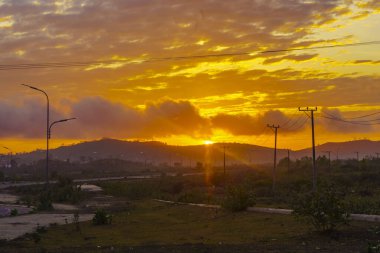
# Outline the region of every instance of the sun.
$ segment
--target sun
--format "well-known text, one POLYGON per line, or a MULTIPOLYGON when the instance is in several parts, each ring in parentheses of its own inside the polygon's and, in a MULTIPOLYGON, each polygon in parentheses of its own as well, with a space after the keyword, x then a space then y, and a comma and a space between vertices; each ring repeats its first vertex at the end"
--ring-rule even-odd
POLYGON ((215 143, 214 142, 210 140, 205 140, 202 142, 206 145, 210 145, 215 143))

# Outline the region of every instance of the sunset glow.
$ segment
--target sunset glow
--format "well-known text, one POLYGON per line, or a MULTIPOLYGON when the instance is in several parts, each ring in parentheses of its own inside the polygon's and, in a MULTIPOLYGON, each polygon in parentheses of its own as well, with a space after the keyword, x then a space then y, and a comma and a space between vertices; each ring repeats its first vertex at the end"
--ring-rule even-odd
POLYGON ((214 142, 210 140, 205 140, 204 143, 206 145, 212 145, 214 142))
POLYGON ((229 1, 99 1, 19 1, 0 0, 1 67, 0 94, 0 144, 11 147, 16 153, 44 148, 45 128, 45 99, 43 95, 19 85, 26 82, 49 93, 52 121, 73 116, 79 120, 55 126, 51 146, 56 147, 106 137, 126 140, 159 141, 174 145, 208 145, 219 142, 236 142, 267 146, 273 146, 272 132, 266 128, 266 124, 280 124, 279 148, 301 149, 310 146, 310 120, 297 107, 318 106, 316 114, 316 143, 320 144, 330 141, 345 141, 357 139, 380 140, 378 115, 372 113, 380 112, 380 49, 380 44, 312 49, 306 48, 349 44, 380 40, 377 30, 380 26, 380 5, 378 0, 328 1, 247 1, 243 0, 229 1), (374 115, 352 124, 327 118, 353 119, 370 114, 374 115), (264 50, 295 49, 305 50, 259 53, 264 50), (34 67, 26 64, 43 64, 34 67))

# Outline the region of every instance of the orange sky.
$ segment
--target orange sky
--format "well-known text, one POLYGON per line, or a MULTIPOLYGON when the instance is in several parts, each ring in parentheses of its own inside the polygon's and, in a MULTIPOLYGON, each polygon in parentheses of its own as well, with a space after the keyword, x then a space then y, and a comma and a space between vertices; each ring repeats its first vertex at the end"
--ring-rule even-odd
POLYGON ((376 0, 359 1, 355 0, 234 0, 170 0, 145 0, 77 1, 73 0, 51 1, 20 1, 0 0, 0 33, 1 65, 36 63, 100 61, 121 60, 117 62, 65 68, 45 68, 14 70, 0 70, 0 146, 6 146, 17 152, 44 149, 45 105, 44 97, 36 91, 18 85, 24 82, 43 89, 50 95, 52 121, 72 116, 79 119, 53 127, 52 147, 105 137, 129 140, 157 140, 177 145, 202 144, 206 140, 217 142, 240 142, 269 146, 273 144, 273 134, 266 124, 280 124, 279 147, 297 149, 310 146, 310 121, 305 114, 296 110, 300 106, 318 106, 319 110, 316 114, 316 143, 362 139, 379 140, 380 114, 356 119, 360 124, 345 123, 321 117, 327 115, 348 120, 380 111, 380 45, 373 45, 263 54, 257 51, 342 44, 380 40, 378 29, 380 25, 380 2, 376 0), (250 55, 201 58, 171 59, 171 57, 213 54, 226 54, 246 51, 250 55), (170 59, 144 62, 143 59, 166 58, 170 59))

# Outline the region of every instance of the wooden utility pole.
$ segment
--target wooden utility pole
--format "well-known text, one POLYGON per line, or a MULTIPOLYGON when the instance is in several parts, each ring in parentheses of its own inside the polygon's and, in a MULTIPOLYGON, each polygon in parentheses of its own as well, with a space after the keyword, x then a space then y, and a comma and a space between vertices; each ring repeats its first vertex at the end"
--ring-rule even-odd
POLYGON ((224 144, 223 149, 223 160, 224 176, 224 188, 226 188, 226 148, 227 148, 224 144))
POLYGON ((358 163, 359 161, 359 152, 354 152, 356 155, 358 163))
POLYGON ((328 154, 329 168, 330 170, 331 168, 331 152, 333 151, 323 151, 328 154))
POLYGON ((359 156, 359 152, 358 151, 353 153, 357 154, 356 155, 357 165, 358 169, 360 169, 360 165, 359 156))
POLYGON ((314 112, 317 111, 317 107, 312 107, 314 108, 305 107, 307 108, 299 108, 299 111, 308 112, 312 113, 311 114, 311 116, 308 116, 311 118, 312 136, 312 146, 313 164, 313 191, 315 192, 317 189, 317 173, 316 168, 315 149, 315 140, 314 121, 314 112))
POLYGON ((287 164, 288 172, 290 172, 290 149, 287 149, 287 164))
POLYGON ((268 123, 267 127, 271 128, 274 132, 275 134, 274 151, 274 164, 272 172, 272 191, 275 192, 276 179, 276 175, 277 157, 277 138, 278 128, 280 128, 280 126, 270 125, 268 123))

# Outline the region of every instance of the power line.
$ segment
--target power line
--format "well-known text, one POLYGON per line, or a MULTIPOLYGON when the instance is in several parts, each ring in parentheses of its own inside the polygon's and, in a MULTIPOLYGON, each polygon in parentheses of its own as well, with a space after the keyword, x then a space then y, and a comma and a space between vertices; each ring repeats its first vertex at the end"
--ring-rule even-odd
POLYGON ((375 115, 380 114, 380 112, 377 112, 369 114, 356 117, 346 118, 344 119, 358 119, 367 117, 375 115))
MULTIPOLYGON (((39 69, 48 68, 57 68, 76 67, 80 67, 101 64, 124 63, 128 64, 143 63, 158 61, 178 60, 182 60, 191 59, 224 57, 237 56, 246 56, 253 55, 255 52, 237 52, 233 53, 211 54, 184 56, 162 57, 139 59, 133 60, 129 59, 121 60, 90 61, 59 62, 37 63, 10 64, 6 64, 0 65, 0 71, 7 70, 39 69)), ((256 54, 261 54, 276 53, 298 51, 311 50, 332 48, 347 47, 359 46, 372 45, 380 44, 380 41, 367 41, 369 42, 347 43, 348 44, 333 45, 319 46, 303 48, 294 48, 273 50, 257 51, 256 54)))
POLYGON ((333 118, 337 120, 341 120, 345 122, 354 123, 360 123, 373 122, 380 121, 380 118, 367 120, 357 120, 353 121, 347 120, 350 119, 355 119, 363 118, 375 115, 379 113, 380 113, 380 112, 376 113, 374 113, 358 117, 352 118, 342 118, 326 112, 321 112, 329 116, 328 118, 333 118))
POLYGON ((286 120, 282 125, 281 123, 282 128, 292 121, 292 119, 296 116, 294 115, 298 114, 298 110, 297 110, 288 118, 290 119, 286 120))
POLYGON ((319 115, 320 117, 325 118, 331 120, 337 121, 350 124, 361 125, 365 125, 369 126, 374 125, 380 125, 380 121, 379 123, 365 123, 365 120, 364 122, 356 121, 350 121, 334 117, 327 116, 321 115, 319 115))
MULTIPOLYGON (((351 119, 358 119, 368 117, 375 115, 380 114, 380 112, 377 112, 369 114, 356 117, 348 118, 342 118, 338 116, 336 116, 330 113, 323 111, 322 110, 322 114, 328 115, 327 116, 320 116, 322 117, 330 119, 344 122, 354 124, 358 124, 372 122, 380 121, 380 118, 364 120, 348 120, 351 119)), ((365 125, 378 125, 376 124, 362 124, 365 125)))
POLYGON ((296 131, 304 127, 304 126, 307 122, 309 119, 310 118, 305 117, 304 120, 300 125, 293 129, 290 130, 292 131, 296 131))
POLYGON ((302 127, 303 127, 303 126, 308 119, 309 118, 305 118, 304 116, 300 116, 288 127, 284 129, 288 131, 293 131, 297 130, 302 127), (298 124, 303 117, 305 119, 301 125, 293 129, 291 128, 294 126, 298 124))
POLYGON ((267 134, 268 129, 265 125, 263 129, 260 133, 261 134, 256 135, 254 140, 256 143, 257 146, 259 144, 262 143, 263 136, 265 136, 266 132, 267 134))

